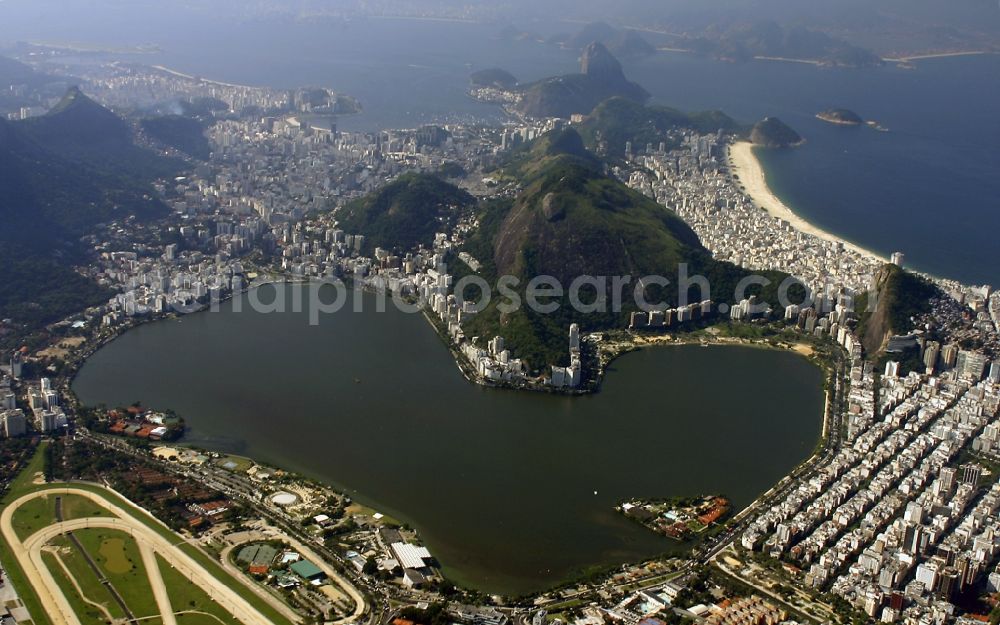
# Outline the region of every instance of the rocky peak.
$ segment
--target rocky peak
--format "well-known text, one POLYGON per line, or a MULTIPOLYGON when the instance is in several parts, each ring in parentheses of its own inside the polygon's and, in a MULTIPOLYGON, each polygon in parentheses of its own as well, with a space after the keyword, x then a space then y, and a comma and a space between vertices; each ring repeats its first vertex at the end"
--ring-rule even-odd
POLYGON ((625 78, 621 64, 604 45, 598 42, 592 42, 584 49, 581 61, 581 73, 604 82, 624 82, 625 78))

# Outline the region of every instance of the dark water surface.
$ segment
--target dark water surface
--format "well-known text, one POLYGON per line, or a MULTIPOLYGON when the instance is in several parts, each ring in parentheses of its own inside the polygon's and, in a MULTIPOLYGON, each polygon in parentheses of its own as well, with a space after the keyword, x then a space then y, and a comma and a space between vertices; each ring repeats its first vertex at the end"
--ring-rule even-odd
MULTIPOLYGON (((632 561, 675 549, 676 543, 660 538, 613 512, 615 504, 626 497, 724 493, 742 508, 808 455, 820 433, 823 401, 820 370, 795 354, 761 349, 729 347, 661 347, 630 354, 615 362, 601 393, 580 398, 484 389, 466 382, 429 324, 421 316, 396 312, 377 313, 366 298, 367 313, 341 311, 310 327, 307 313, 265 314, 224 310, 140 326, 102 349, 85 364, 73 387, 86 404, 124 405, 139 400, 151 407, 175 409, 188 420, 191 443, 245 454, 336 484, 355 497, 416 526, 451 577, 494 592, 522 592, 546 587, 588 566, 632 561)), ((263 287, 265 301, 275 287, 263 287)))

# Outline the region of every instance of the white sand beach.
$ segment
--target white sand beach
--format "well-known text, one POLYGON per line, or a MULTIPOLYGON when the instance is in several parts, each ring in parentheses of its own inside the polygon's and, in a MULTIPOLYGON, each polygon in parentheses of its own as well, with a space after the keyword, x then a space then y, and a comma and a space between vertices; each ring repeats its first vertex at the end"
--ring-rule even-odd
POLYGON ((876 253, 849 242, 814 225, 797 215, 774 194, 767 185, 765 174, 761 165, 753 151, 753 145, 745 140, 731 144, 728 150, 728 157, 731 173, 738 177, 746 192, 754 203, 774 217, 787 221, 795 229, 828 241, 843 243, 844 247, 860 254, 872 257, 884 262, 886 258, 876 253))

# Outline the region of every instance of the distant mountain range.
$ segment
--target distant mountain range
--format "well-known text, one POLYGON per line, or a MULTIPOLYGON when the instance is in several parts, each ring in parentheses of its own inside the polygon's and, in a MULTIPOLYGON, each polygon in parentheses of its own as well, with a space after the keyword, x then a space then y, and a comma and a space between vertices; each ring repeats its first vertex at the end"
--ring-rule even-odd
POLYGON ((36 71, 29 66, 14 59, 6 57, 0 56, 0 84, 9 85, 25 85, 35 87, 41 86, 49 82, 54 82, 60 80, 56 78, 36 71))
MULTIPOLYGON (((841 38, 797 24, 785 25, 773 20, 757 19, 713 24, 701 31, 683 29, 679 32, 638 31, 633 29, 618 29, 602 21, 587 24, 574 34, 559 34, 548 37, 544 41, 572 49, 582 49, 591 42, 599 42, 619 58, 635 58, 657 53, 657 45, 667 48, 688 50, 697 54, 727 61, 747 61, 756 57, 785 58, 816 61, 823 64, 853 67, 877 66, 883 62, 880 56, 868 49, 852 44, 841 38)), ((500 32, 502 38, 533 39, 537 36, 509 27, 500 32)))
POLYGON ((570 49, 583 50, 590 44, 594 42, 600 43, 618 57, 627 58, 644 56, 656 53, 656 48, 635 30, 616 28, 605 22, 593 22, 584 26, 574 34, 557 34, 546 39, 547 43, 557 44, 570 49))
POLYGON ((157 178, 175 175, 186 166, 182 161, 166 158, 134 145, 131 127, 121 118, 84 95, 79 89, 71 88, 60 103, 44 116, 16 122, 0 120, 0 222, 0 266, 5 269, 0 285, 0 315, 28 325, 46 323, 104 299, 108 293, 69 268, 85 256, 79 240, 98 224, 129 218, 150 219, 166 214, 168 208, 157 199, 149 183, 157 178))
POLYGON ((853 45, 825 33, 800 26, 785 27, 773 21, 759 21, 751 23, 739 24, 721 32, 710 31, 698 36, 683 39, 678 42, 679 46, 695 52, 724 60, 745 61, 757 57, 811 60, 830 65, 853 67, 864 67, 877 66, 883 63, 881 57, 868 49, 853 45))

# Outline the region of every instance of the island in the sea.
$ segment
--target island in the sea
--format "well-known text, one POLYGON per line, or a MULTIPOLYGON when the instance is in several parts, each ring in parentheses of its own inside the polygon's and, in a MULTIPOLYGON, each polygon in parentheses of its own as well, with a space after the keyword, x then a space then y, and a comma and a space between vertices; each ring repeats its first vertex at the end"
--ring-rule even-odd
POLYGON ((778 118, 774 117, 767 117, 753 126, 750 137, 752 143, 756 146, 772 148, 780 148, 795 147, 802 144, 804 140, 798 133, 778 118))
POLYGON ((823 111, 815 116, 822 121, 834 124, 855 126, 863 124, 864 120, 856 113, 848 109, 840 108, 836 108, 823 111))
POLYGON ((828 123, 845 126, 855 126, 866 125, 880 132, 889 132, 888 128, 883 127, 879 122, 872 120, 865 120, 855 112, 848 109, 840 108, 835 108, 826 110, 816 114, 816 118, 828 123))

